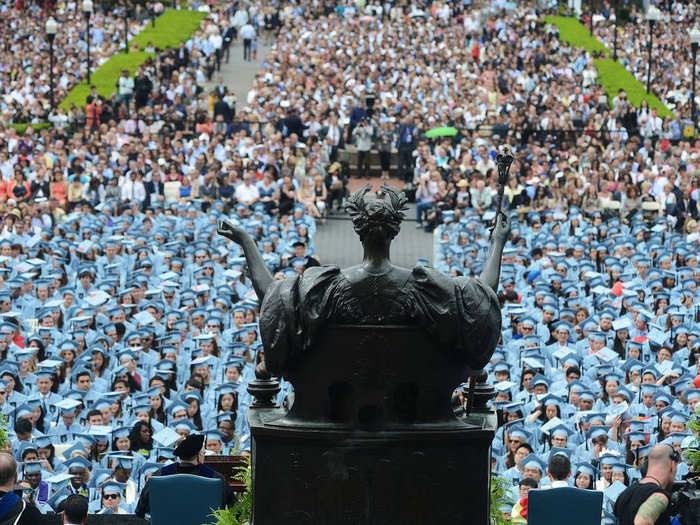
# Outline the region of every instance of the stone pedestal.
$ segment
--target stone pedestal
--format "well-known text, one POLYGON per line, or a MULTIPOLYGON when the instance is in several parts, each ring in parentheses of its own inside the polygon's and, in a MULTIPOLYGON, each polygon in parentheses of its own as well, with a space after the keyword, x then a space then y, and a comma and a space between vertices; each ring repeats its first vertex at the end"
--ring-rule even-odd
POLYGON ((477 376, 480 372, 467 369, 464 356, 452 349, 438 348, 422 330, 406 327, 330 326, 285 376, 295 387, 295 402, 288 414, 269 408, 249 410, 252 438, 254 500, 253 525, 388 525, 393 524, 484 525, 488 524, 489 500, 490 444, 495 430, 495 415, 487 410, 472 414, 468 424, 455 418, 450 401, 453 390, 469 376, 477 376))

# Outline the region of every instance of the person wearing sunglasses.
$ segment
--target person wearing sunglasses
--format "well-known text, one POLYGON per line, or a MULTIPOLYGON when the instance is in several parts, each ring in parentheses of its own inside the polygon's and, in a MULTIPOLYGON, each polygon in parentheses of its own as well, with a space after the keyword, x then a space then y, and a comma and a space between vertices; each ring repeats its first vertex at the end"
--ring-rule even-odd
POLYGON ((129 514, 130 512, 122 505, 123 499, 122 495, 125 485, 112 479, 107 479, 101 486, 102 490, 101 501, 102 508, 96 513, 99 514, 111 513, 116 514, 129 514))
POLYGON ((618 520, 618 525, 647 525, 666 524, 670 523, 669 490, 675 478, 676 470, 681 458, 678 452, 670 444, 662 443, 653 447, 648 455, 646 471, 643 478, 637 484, 633 484, 621 493, 614 506, 614 513, 618 520))

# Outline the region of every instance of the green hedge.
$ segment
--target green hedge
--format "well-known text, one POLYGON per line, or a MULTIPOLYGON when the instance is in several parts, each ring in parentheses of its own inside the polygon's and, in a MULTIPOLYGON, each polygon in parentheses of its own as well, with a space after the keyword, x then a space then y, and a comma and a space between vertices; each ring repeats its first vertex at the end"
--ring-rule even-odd
MULTIPOLYGON (((121 53, 113 56, 91 75, 91 84, 96 86, 99 94, 106 98, 110 98, 112 94, 117 90, 115 85, 122 70, 127 69, 130 75, 134 74, 142 63, 153 54, 142 52, 132 52, 127 54, 121 53)), ((83 106, 86 102, 86 98, 90 91, 90 85, 85 81, 74 87, 59 106, 68 109, 72 103, 78 106, 83 106)))
POLYGON ((164 49, 168 47, 177 47, 181 41, 186 41, 199 27, 202 21, 206 18, 207 14, 202 12, 186 10, 166 10, 162 15, 157 18, 154 27, 149 23, 146 28, 133 38, 129 46, 137 44, 139 48, 143 50, 149 42, 159 49, 164 49))
POLYGON ((609 50, 598 40, 590 34, 588 29, 579 22, 576 18, 560 16, 546 16, 545 22, 556 26, 559 30, 561 40, 568 42, 572 46, 585 48, 589 53, 599 52, 608 55, 610 54, 609 50))
MULTIPOLYGON (((186 10, 166 10, 161 16, 156 19, 155 28, 150 24, 129 42, 130 49, 135 43, 140 49, 144 49, 149 42, 157 48, 162 49, 178 46, 179 42, 187 40, 199 27, 202 21, 207 15, 201 12, 186 10)), ((117 90, 115 85, 122 70, 127 69, 132 76, 139 67, 153 53, 133 52, 127 53, 120 53, 113 56, 98 69, 91 74, 91 84, 96 86, 98 93, 107 99, 117 90)), ((84 81, 74 87, 59 105, 67 110, 71 105, 82 106, 86 104, 86 98, 90 91, 90 86, 84 81)))
POLYGON ((20 136, 26 131, 27 127, 31 126, 34 131, 38 131, 42 129, 50 127, 52 123, 46 122, 41 122, 37 123, 16 123, 10 124, 10 127, 14 128, 20 136))
MULTIPOLYGON (((620 89, 625 89, 628 99, 635 107, 639 107, 642 100, 647 100, 651 108, 656 108, 661 117, 673 117, 673 113, 655 96, 647 93, 644 85, 640 82, 620 63, 610 58, 595 58, 594 64, 598 72, 598 81, 604 88, 611 104, 620 89)), ((557 16, 546 16, 545 22, 555 25, 559 30, 560 38, 574 46, 584 48, 590 53, 599 52, 607 56, 611 55, 610 51, 599 41, 589 33, 587 28, 574 18, 557 16)))
POLYGON ((605 89, 610 101, 615 97, 620 89, 624 89, 630 102, 636 107, 640 106, 642 100, 647 100, 650 108, 656 108, 660 117, 673 117, 673 113, 653 94, 648 94, 643 84, 639 81, 620 63, 611 59, 595 59, 594 62, 598 72, 598 81, 605 89))

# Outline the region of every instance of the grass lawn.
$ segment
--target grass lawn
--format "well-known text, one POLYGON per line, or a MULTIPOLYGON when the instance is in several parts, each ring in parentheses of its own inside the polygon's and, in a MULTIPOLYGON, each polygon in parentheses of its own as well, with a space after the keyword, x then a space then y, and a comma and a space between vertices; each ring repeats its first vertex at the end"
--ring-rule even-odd
POLYGON ((588 28, 581 24, 576 18, 560 16, 547 16, 544 21, 555 26, 559 29, 561 39, 576 47, 581 47, 585 49, 590 53, 598 52, 609 55, 610 51, 598 40, 590 34, 588 28))
MULTIPOLYGON (((129 42, 130 49, 135 42, 142 51, 149 42, 158 49, 164 49, 168 47, 176 47, 180 41, 186 41, 199 27, 206 14, 201 12, 186 10, 169 10, 156 19, 155 28, 150 24, 145 28, 129 42)), ((139 52, 133 52, 127 53, 120 53, 113 56, 98 69, 91 74, 91 84, 96 86, 99 94, 109 99, 116 90, 115 85, 122 70, 127 69, 132 76, 151 54, 143 51, 139 52)), ((59 105, 67 110, 71 104, 82 106, 90 90, 89 85, 84 81, 74 87, 59 105)))
MULTIPOLYGON (((116 89, 115 85, 122 70, 127 69, 132 76, 143 62, 153 54, 142 52, 132 52, 128 54, 122 53, 115 55, 106 62, 97 70, 91 74, 91 84, 96 86, 99 94, 108 99, 116 89)), ((90 91, 90 87, 85 80, 72 89, 66 97, 59 105, 67 110, 72 104, 79 106, 85 105, 87 96, 90 91)))
POLYGON ((42 129, 47 128, 51 126, 51 122, 41 122, 32 124, 28 123, 14 123, 9 125, 16 130, 18 135, 22 135, 26 131, 27 127, 31 126, 34 131, 38 131, 42 129))
POLYGON ((620 88, 624 89, 627 94, 629 100, 635 107, 639 107, 642 100, 647 100, 650 108, 656 108, 660 117, 672 117, 673 113, 653 94, 648 94, 644 85, 639 81, 620 63, 611 59, 595 59, 594 62, 598 72, 598 81, 605 89, 611 102, 620 88))
POLYGON ((184 10, 174 10, 170 9, 165 11, 162 15, 156 18, 155 27, 150 24, 131 40, 130 45, 137 44, 142 51, 150 41, 158 49, 164 49, 168 47, 177 47, 181 41, 186 41, 199 27, 203 19, 206 18, 206 13, 196 11, 184 10))
MULTIPOLYGON (((610 58, 595 58, 594 64, 598 72, 598 81, 605 89, 610 102, 616 96, 619 89, 625 89, 629 100, 636 108, 640 106, 642 100, 647 100, 650 107, 657 109, 661 117, 673 116, 672 112, 654 95, 647 93, 644 85, 640 82, 620 63, 610 58)), ((573 46, 585 48, 589 53, 599 52, 609 57, 611 53, 604 45, 589 33, 588 29, 575 18, 559 16, 546 16, 545 21, 556 26, 559 30, 560 38, 573 46)))

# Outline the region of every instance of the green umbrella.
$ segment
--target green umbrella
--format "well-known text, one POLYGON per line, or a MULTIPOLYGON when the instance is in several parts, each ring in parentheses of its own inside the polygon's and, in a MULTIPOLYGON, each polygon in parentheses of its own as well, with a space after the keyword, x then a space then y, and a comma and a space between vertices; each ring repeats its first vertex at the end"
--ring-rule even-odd
POLYGON ((457 135, 458 131, 455 127, 438 127, 429 130, 424 134, 428 138, 455 136, 457 135))

